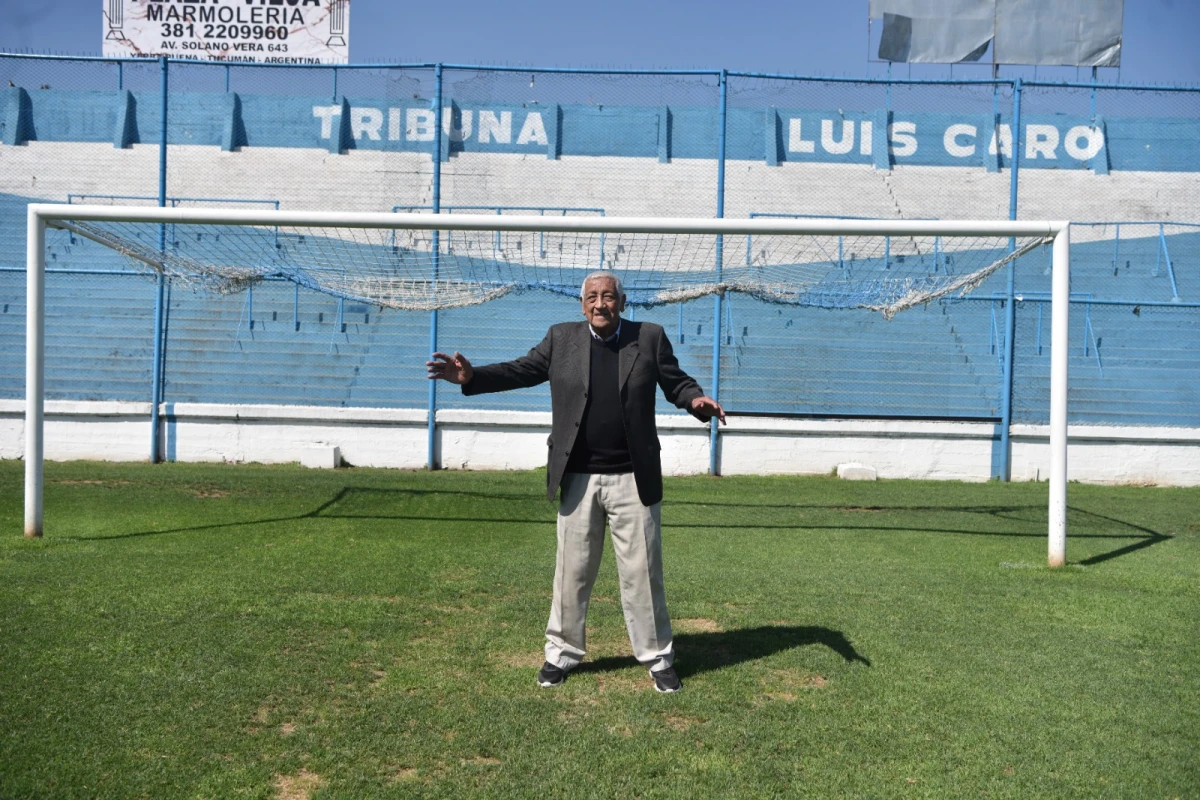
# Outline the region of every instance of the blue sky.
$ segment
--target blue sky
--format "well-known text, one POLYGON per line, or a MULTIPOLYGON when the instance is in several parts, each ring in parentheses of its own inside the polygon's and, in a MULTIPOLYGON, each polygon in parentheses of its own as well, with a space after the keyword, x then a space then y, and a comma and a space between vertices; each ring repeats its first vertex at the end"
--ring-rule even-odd
MULTIPOLYGON (((885 76, 887 66, 869 61, 866 0, 805 0, 749 2, 702 0, 609 0, 589 4, 544 0, 425 0, 417 4, 392 0, 353 0, 350 19, 351 59, 355 62, 436 62, 465 64, 653 69, 726 68, 732 70, 802 75, 885 76)), ((1125 0, 1123 66, 1099 71, 1102 82, 1200 85, 1200 0, 1125 0)), ((102 0, 0 0, 0 51, 99 55, 102 47, 102 0)), ((948 67, 930 65, 896 66, 893 75, 919 77, 947 77, 948 67)), ((954 77, 988 78, 986 66, 956 66, 954 77)), ((1077 71, 1041 68, 1037 77, 1074 80, 1077 71)), ((1000 76, 1033 76, 1032 68, 1005 67, 1000 76)))

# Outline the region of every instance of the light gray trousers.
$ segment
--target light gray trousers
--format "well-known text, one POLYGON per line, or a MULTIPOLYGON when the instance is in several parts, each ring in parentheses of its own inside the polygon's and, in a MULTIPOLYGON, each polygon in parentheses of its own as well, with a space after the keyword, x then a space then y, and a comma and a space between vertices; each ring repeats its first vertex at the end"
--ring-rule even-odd
POLYGON ((586 654, 586 617, 590 596, 600 567, 606 520, 610 529, 617 562, 622 606, 630 640, 636 659, 656 672, 673 664, 674 654, 671 626, 664 595, 661 547, 660 504, 642 506, 632 473, 605 475, 567 473, 562 481, 557 528, 557 555, 552 605, 546 632, 545 661, 568 670, 577 666, 586 654))

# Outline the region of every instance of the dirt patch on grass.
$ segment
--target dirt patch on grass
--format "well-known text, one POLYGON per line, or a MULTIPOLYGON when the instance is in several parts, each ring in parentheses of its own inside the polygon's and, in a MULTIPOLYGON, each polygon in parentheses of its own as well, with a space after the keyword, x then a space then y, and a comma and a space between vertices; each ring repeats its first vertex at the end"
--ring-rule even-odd
POLYGON ((664 725, 668 728, 675 731, 686 731, 695 726, 703 724, 703 720, 698 717, 676 713, 666 715, 663 719, 664 725))
POLYGON ((499 759, 487 756, 476 756, 472 758, 459 760, 461 765, 472 767, 492 767, 499 766, 503 763, 499 759))
POLYGON ((829 683, 828 679, 818 674, 800 670, 772 670, 769 674, 763 677, 764 694, 770 699, 788 702, 796 700, 800 694, 807 690, 815 690, 824 689, 829 683))
POLYGON ((551 693, 553 697, 561 702, 564 706, 558 713, 559 720, 565 724, 578 726, 591 718, 593 714, 602 704, 600 699, 590 689, 578 694, 572 694, 570 689, 564 691, 556 689, 551 693))
POLYGON ((297 594, 297 598, 316 604, 322 603, 329 604, 354 604, 361 603, 395 605, 400 602, 400 597, 392 595, 377 595, 373 594, 363 595, 348 595, 312 592, 306 592, 297 594))
POLYGON ((293 735, 296 730, 296 725, 290 721, 282 724, 279 728, 279 732, 281 736, 286 737, 293 735))
POLYGON ((595 673, 597 692, 602 694, 609 693, 627 694, 651 688, 653 684, 645 671, 640 669, 636 671, 626 670, 614 672, 595 673))
POLYGON ((828 684, 828 679, 816 674, 810 674, 801 679, 797 685, 801 688, 805 688, 820 689, 825 688, 828 684))
POLYGON ((390 775, 391 782, 396 783, 404 783, 417 780, 419 776, 417 768, 411 767, 401 767, 392 771, 390 775))
POLYGON ((228 497, 231 493, 229 491, 212 488, 192 488, 188 491, 197 498, 206 499, 219 499, 228 497))
POLYGON ((516 653, 505 653, 497 654, 493 657, 496 662, 508 667, 535 670, 541 667, 544 661, 543 651, 533 649, 516 653))
POLYGON ((458 566, 439 573, 438 577, 442 582, 452 583, 471 582, 475 580, 479 574, 479 570, 475 568, 458 566))
POLYGON ((712 633, 723 632, 722 626, 714 620, 706 618, 683 618, 674 620, 672 624, 673 630, 683 633, 712 633))
POLYGON ((481 612, 481 609, 464 604, 458 605, 433 605, 428 608, 447 615, 468 614, 477 614, 481 612))
POLYGON ((325 783, 325 779, 319 775, 303 768, 299 773, 292 775, 276 775, 273 782, 276 800, 309 800, 312 793, 325 783))
POLYGON ((794 702, 797 698, 796 693, 784 691, 785 692, 770 692, 763 695, 770 700, 780 702, 794 702))

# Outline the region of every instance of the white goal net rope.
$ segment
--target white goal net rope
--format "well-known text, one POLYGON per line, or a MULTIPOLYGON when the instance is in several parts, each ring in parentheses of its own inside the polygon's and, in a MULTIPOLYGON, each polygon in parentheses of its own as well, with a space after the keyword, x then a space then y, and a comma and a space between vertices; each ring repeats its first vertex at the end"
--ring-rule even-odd
POLYGON ((264 280, 285 280, 334 296, 394 309, 431 310, 480 304, 510 293, 539 290, 577 296, 583 277, 596 270, 612 270, 620 274, 631 304, 642 307, 682 302, 710 294, 738 292, 774 303, 829 308, 868 308, 890 317, 899 311, 949 295, 966 295, 1004 265, 1051 241, 1049 236, 818 235, 806 234, 627 233, 498 231, 433 231, 404 228, 400 219, 396 228, 321 227, 103 221, 61 221, 50 223, 120 252, 135 265, 197 289, 225 294, 242 291, 264 280))

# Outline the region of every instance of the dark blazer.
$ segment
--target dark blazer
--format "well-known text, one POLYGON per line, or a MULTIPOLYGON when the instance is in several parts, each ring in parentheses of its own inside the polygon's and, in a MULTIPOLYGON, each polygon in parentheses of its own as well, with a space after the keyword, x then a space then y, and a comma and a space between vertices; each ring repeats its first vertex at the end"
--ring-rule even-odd
MULTIPOLYGON (((552 500, 559 487, 583 416, 588 395, 590 372, 590 331, 587 321, 553 324, 542 341, 523 357, 511 361, 476 367, 471 381, 461 387, 464 394, 472 395, 533 386, 550 380, 552 406, 552 432, 548 442, 547 497, 552 500)), ((653 323, 622 320, 618 344, 620 389, 625 427, 639 498, 647 507, 661 501, 663 492, 660 450, 654 415, 656 386, 661 387, 668 401, 683 409, 703 392, 697 382, 681 370, 663 328, 653 323)))

